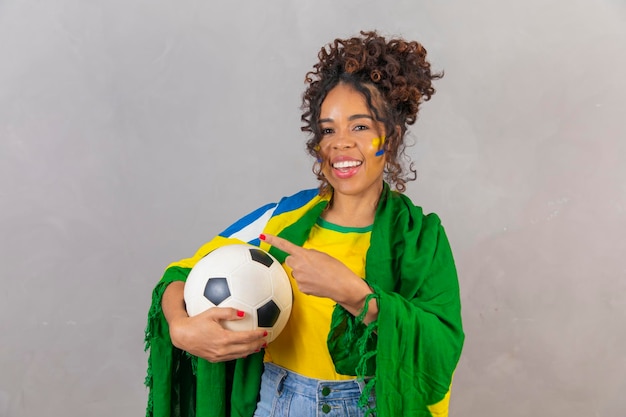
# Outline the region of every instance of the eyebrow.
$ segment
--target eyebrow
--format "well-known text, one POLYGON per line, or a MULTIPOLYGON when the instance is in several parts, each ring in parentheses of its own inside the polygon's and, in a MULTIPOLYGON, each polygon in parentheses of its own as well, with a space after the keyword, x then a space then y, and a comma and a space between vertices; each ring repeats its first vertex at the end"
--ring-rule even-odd
MULTIPOLYGON (((362 118, 371 119, 369 120, 374 120, 373 117, 367 114, 356 114, 348 117, 348 120, 351 121, 362 118)), ((318 124, 324 123, 333 122, 333 119, 329 118, 325 118, 327 119, 320 119, 318 120, 318 124)))

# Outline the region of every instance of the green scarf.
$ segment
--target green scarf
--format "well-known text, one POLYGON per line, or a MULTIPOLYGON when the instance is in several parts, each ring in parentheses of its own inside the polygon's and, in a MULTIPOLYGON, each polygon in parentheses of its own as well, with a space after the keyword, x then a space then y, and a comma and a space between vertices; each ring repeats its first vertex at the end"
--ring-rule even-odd
MULTIPOLYGON (((450 389, 453 373, 460 356, 464 339, 457 274, 449 244, 438 217, 434 214, 426 215, 405 196, 392 191, 386 183, 377 210, 366 260, 366 279, 374 292, 368 299, 376 298, 379 309, 378 320, 366 326, 360 321, 366 312, 355 318, 339 305, 335 307, 328 339, 328 347, 338 373, 370 378, 360 403, 365 405, 370 390, 375 386, 376 408, 368 411, 380 417, 413 416, 432 416, 428 406, 441 401, 450 389)), ((172 346, 168 326, 160 307, 162 294, 169 282, 186 280, 189 268, 169 267, 154 290, 146 331, 146 349, 150 350, 146 384, 150 389, 146 416, 151 417, 248 417, 254 414, 260 386, 263 351, 232 362, 213 364, 185 353, 172 346)), ((328 203, 323 199, 292 224, 284 228, 278 235, 300 246, 305 242, 313 225, 328 203)), ((279 261, 284 262, 285 253, 272 247, 270 251, 279 261)))

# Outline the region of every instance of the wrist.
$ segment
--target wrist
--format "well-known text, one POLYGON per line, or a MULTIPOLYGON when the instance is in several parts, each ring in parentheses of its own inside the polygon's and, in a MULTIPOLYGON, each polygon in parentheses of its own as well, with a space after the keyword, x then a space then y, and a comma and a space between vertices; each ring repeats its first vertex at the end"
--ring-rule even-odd
MULTIPOLYGON (((354 285, 350 285, 343 288, 341 292, 342 296, 342 300, 337 300, 337 302, 353 315, 357 317, 361 314, 365 307, 365 303, 369 295, 374 293, 372 290, 363 278, 356 276, 359 282, 355 281, 354 285)), ((371 299, 368 305, 368 311, 365 319, 369 317, 372 322, 371 315, 374 320, 377 313, 377 305, 376 300, 371 299)))

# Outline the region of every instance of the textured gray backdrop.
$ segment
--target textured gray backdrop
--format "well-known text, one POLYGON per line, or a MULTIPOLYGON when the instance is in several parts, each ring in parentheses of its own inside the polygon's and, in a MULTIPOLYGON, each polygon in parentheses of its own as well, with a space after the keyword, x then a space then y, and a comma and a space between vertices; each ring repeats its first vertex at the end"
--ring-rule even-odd
POLYGON ((425 104, 413 131, 410 154, 417 163, 419 181, 409 186, 408 194, 427 211, 439 212, 450 236, 460 272, 467 342, 453 388, 451 417, 618 417, 626 415, 626 105, 626 6, 623 0, 332 1, 70 0, 0 0, 0 390, 0 417, 66 416, 70 417, 143 416, 145 403, 143 333, 152 288, 169 262, 191 254, 204 241, 249 210, 314 183, 299 127, 299 108, 304 76, 314 62, 319 48, 327 42, 368 28, 421 40, 428 49, 434 68, 447 72, 431 102, 425 104))

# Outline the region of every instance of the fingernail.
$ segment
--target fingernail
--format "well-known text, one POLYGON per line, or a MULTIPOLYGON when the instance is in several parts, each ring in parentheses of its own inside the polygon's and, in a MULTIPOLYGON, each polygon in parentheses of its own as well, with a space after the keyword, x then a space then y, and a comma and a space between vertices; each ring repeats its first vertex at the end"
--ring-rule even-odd
POLYGON ((262 347, 263 348, 267 348, 267 342, 263 344, 262 347))
POLYGON ((242 311, 238 310, 237 312, 237 316, 240 317, 244 317, 245 314, 244 311, 242 311))
POLYGON ((268 333, 267 331, 264 331, 263 337, 265 337, 269 334, 268 333))
POLYGON ((264 234, 260 234, 259 236, 260 240, 261 240, 265 241, 266 237, 264 234))

